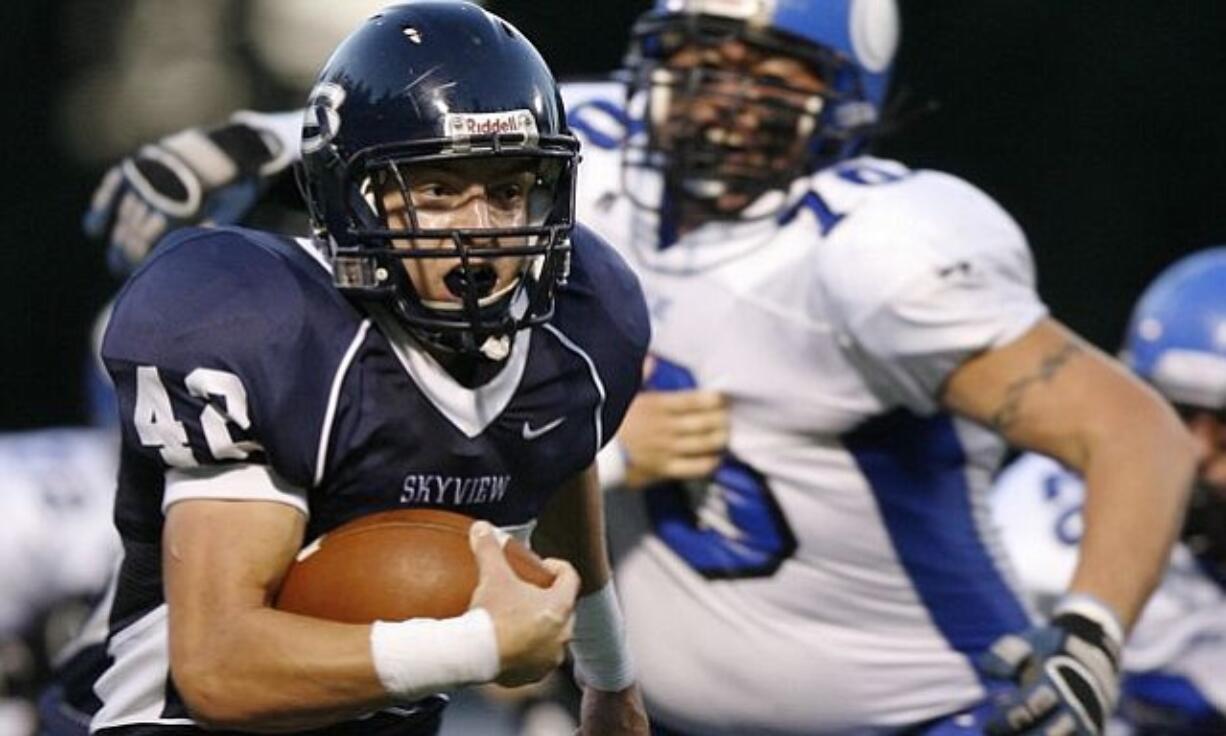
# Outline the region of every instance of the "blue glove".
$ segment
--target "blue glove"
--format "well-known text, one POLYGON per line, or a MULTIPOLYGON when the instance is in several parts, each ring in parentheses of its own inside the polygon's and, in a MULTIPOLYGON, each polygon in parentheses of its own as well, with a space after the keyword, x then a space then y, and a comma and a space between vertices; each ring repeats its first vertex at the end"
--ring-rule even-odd
POLYGON ((1015 734, 1043 734, 1047 736, 1096 736, 1102 734, 1119 698, 1119 671, 1122 629, 1112 613, 1097 601, 1079 595, 1059 603, 1049 624, 1018 634, 1011 634, 998 639, 980 661, 980 669, 990 678, 1009 681, 1015 687, 998 700, 995 712, 988 721, 985 732, 989 736, 1003 736, 1015 734))
POLYGON ((142 261, 165 234, 179 227, 201 224, 233 224, 241 220, 254 206, 265 184, 297 159, 301 116, 297 113, 270 115, 240 111, 224 124, 210 129, 190 128, 145 146, 107 171, 93 195, 82 226, 89 237, 108 240, 110 267, 119 274, 126 274, 142 261))

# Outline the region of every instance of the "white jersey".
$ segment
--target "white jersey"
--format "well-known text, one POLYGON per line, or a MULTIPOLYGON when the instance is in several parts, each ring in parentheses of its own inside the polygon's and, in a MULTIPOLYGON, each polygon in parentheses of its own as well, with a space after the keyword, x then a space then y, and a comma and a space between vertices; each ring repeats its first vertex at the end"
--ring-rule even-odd
MULTIPOLYGON (((1149 677, 1157 674, 1168 688, 1176 679, 1189 686, 1220 713, 1226 713, 1226 591, 1204 573, 1187 547, 1177 544, 1161 584, 1144 609, 1124 650, 1123 665, 1132 681, 1125 684, 1125 693, 1146 699, 1146 683, 1158 681, 1149 677)), ((1066 589, 1074 573, 1082 529, 1081 513, 1085 490, 1081 479, 1050 458, 1028 453, 1009 466, 999 477, 991 494, 991 507, 1002 528, 1005 545, 1027 590, 1042 600, 1050 600, 1066 589)))
POLYGON ((18 633, 41 610, 64 597, 102 592, 118 554, 119 540, 111 522, 119 442, 116 430, 76 428, 0 434, 0 565, 0 639, 18 633))
POLYGON ((989 197, 955 177, 870 158, 852 160, 794 183, 787 215, 734 224, 709 224, 660 249, 656 218, 624 194, 651 196, 652 175, 622 170, 617 142, 636 131, 618 105, 620 86, 564 87, 573 127, 584 140, 578 217, 621 250, 642 281, 653 319, 652 353, 663 363, 655 387, 714 389, 728 397, 732 431, 728 456, 709 486, 661 486, 640 494, 610 493, 608 503, 616 576, 649 709, 674 728, 702 733, 790 734, 887 732, 971 707, 986 695, 972 662, 998 635, 1030 626, 1032 613, 1019 595, 991 525, 985 494, 1004 450, 997 436, 941 412, 936 397, 945 378, 967 357, 1017 339, 1047 313, 1034 292, 1033 266, 1023 233, 989 197))

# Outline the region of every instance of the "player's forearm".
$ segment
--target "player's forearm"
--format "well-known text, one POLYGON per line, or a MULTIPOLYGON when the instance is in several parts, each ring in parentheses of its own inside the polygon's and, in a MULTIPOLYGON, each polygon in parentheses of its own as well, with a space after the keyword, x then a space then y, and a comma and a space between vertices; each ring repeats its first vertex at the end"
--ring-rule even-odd
POLYGON ((370 626, 335 623, 285 613, 268 608, 254 608, 232 616, 210 630, 177 638, 172 627, 172 675, 194 718, 210 726, 261 732, 276 732, 324 726, 384 707, 393 701, 378 678, 371 653, 370 626))
POLYGON ((533 546, 541 556, 562 558, 572 563, 581 577, 581 597, 604 588, 611 576, 604 535, 603 499, 595 464, 558 489, 538 519, 538 525, 533 537, 533 546))
POLYGON ((1125 628, 1130 627, 1161 575, 1182 516, 1195 463, 1193 442, 1169 405, 1110 358, 1091 347, 1058 322, 1046 318, 1014 342, 968 360, 948 377, 942 398, 945 407, 994 428, 1012 444, 1051 456, 1079 472, 1086 480, 1085 530, 1072 590, 1092 595, 1115 610, 1125 628))
POLYGON ((294 731, 325 726, 391 705, 415 701, 434 693, 491 681, 499 675, 501 664, 494 624, 487 610, 477 607, 455 618, 376 622, 371 626, 342 624, 289 614, 264 607, 252 607, 213 620, 225 620, 221 626, 200 627, 188 634, 172 630, 172 673, 194 717, 208 725, 258 732, 294 731))
POLYGON ((1148 598, 1160 580, 1181 523, 1195 468, 1194 449, 1186 432, 1170 410, 1157 402, 1139 406, 1088 445, 1082 472, 1086 480, 1085 525, 1078 565, 1069 590, 1092 595, 1108 605, 1119 615, 1126 631, 1131 628, 1148 598))
MULTIPOLYGON (((575 608, 575 621, 571 650, 578 679, 586 685, 602 692, 601 701, 614 702, 609 693, 617 693, 629 704, 638 704, 631 710, 636 719, 643 709, 637 691, 627 691, 635 682, 635 670, 626 644, 623 618, 612 581, 604 534, 603 499, 596 468, 592 466, 561 487, 541 517, 533 543, 540 552, 572 561, 582 580, 581 593, 575 608)), ((585 714, 583 733, 606 732, 593 730, 585 714)))

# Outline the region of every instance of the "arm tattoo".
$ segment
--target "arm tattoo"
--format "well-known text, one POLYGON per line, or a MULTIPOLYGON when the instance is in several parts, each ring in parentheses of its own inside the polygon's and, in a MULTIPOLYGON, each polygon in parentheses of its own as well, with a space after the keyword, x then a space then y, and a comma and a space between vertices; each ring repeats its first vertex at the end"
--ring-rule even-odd
POLYGON ((992 416, 991 421, 993 428, 998 432, 1003 433, 1010 429, 1019 416, 1021 400, 1029 388, 1038 384, 1049 383, 1056 375, 1074 356, 1083 350, 1076 342, 1069 340, 1059 348, 1043 357, 1036 373, 1016 380, 1007 387, 1003 404, 992 416))

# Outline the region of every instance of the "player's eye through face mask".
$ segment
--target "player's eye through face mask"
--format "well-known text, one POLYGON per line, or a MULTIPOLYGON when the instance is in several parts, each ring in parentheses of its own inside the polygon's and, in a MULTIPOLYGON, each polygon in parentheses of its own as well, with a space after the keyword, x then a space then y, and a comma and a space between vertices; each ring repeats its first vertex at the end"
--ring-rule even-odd
POLYGON ((362 200, 354 206, 367 210, 354 221, 375 223, 373 227, 356 227, 351 234, 364 242, 360 258, 347 259, 342 255, 335 260, 339 282, 380 286, 393 290, 399 315, 435 343, 462 353, 481 353, 495 361, 505 356, 511 333, 524 326, 545 321, 552 315, 552 288, 566 276, 570 247, 563 224, 573 223, 568 169, 570 158, 535 155, 488 157, 427 156, 408 160, 374 155, 350 168, 360 178, 356 188, 362 200))
POLYGON ((632 88, 646 120, 646 140, 628 148, 626 165, 662 171, 666 196, 706 204, 707 216, 716 219, 742 218, 744 209, 767 191, 786 189, 793 179, 812 169, 817 161, 837 159, 857 129, 855 125, 835 126, 828 123, 831 110, 844 98, 834 83, 848 64, 834 53, 809 45, 801 54, 797 47, 766 32, 751 35, 742 22, 706 16, 694 16, 662 25, 640 24, 631 54, 632 88))

